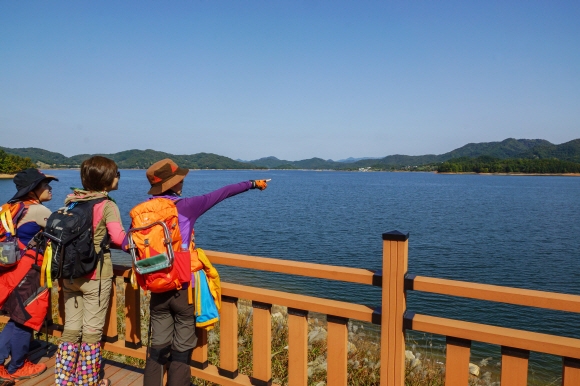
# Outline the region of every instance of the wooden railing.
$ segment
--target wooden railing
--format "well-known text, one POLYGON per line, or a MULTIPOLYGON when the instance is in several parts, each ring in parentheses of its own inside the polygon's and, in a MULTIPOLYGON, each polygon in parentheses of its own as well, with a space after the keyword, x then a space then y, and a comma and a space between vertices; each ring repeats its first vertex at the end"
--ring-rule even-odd
MULTIPOLYGON (((289 349, 288 385, 307 385, 308 311, 327 315, 327 385, 347 385, 348 319, 381 324, 380 340, 381 350, 380 382, 381 386, 403 386, 405 375, 405 330, 413 330, 445 336, 447 344, 446 357, 446 386, 466 386, 469 381, 469 362, 471 341, 478 341, 501 346, 501 384, 509 386, 527 385, 529 351, 553 354, 563 358, 562 373, 562 386, 580 385, 580 339, 557 336, 417 314, 406 309, 406 293, 410 290, 571 312, 580 312, 580 296, 545 292, 409 275, 407 271, 408 263, 408 235, 395 231, 383 234, 383 269, 376 272, 367 270, 208 251, 207 255, 214 264, 355 283, 381 287, 382 295, 381 305, 377 308, 346 302, 222 282, 222 305, 220 327, 220 368, 208 364, 208 343, 206 330, 197 329, 198 342, 191 359, 191 375, 223 385, 272 385, 271 358, 271 306, 276 305, 288 307, 289 349), (253 308, 253 373, 251 378, 238 372, 238 299, 250 300, 253 308)), ((145 359, 146 349, 142 346, 140 290, 134 290, 129 283, 130 269, 116 266, 115 275, 124 278, 122 289, 114 285, 103 338, 104 349, 136 358, 145 359), (121 290, 125 293, 125 341, 119 341, 118 335, 116 293, 121 290)), ((61 336, 64 308, 60 291, 58 319, 48 328, 52 335, 61 336)))

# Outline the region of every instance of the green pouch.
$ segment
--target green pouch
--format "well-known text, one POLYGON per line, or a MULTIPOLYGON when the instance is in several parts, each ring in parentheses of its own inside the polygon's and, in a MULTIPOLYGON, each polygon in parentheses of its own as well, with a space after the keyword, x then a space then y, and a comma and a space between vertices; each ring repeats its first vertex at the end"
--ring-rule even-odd
POLYGON ((145 274, 154 272, 162 270, 167 268, 171 266, 170 261, 168 257, 164 252, 160 254, 156 255, 145 259, 139 260, 134 263, 136 272, 140 274, 145 274))

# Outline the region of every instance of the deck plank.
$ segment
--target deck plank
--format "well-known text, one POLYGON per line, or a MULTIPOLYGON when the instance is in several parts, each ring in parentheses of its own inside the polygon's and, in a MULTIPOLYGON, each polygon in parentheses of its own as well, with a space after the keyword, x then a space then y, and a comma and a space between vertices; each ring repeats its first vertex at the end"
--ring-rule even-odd
MULTIPOLYGON (((54 386, 55 358, 56 345, 48 345, 48 357, 47 354, 47 347, 44 342, 40 347, 35 348, 35 350, 30 352, 29 359, 35 363, 44 363, 47 367, 46 371, 37 377, 17 382, 17 386, 54 386)), ((135 386, 143 384, 143 370, 136 367, 116 362, 106 358, 103 363, 104 376, 110 379, 113 384, 117 383, 121 383, 128 386, 131 385, 135 386)))

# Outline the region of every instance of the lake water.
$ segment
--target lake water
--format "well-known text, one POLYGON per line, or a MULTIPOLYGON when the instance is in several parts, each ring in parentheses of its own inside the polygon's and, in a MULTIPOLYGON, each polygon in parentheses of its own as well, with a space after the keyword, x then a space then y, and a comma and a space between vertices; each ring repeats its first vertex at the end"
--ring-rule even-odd
MULTIPOLYGON (((409 272, 413 274, 565 293, 580 294, 580 247, 580 178, 558 177, 443 175, 428 173, 382 173, 283 171, 191 171, 185 181, 184 196, 204 194, 228 184, 250 179, 272 178, 266 191, 251 190, 222 202, 199 219, 196 225, 196 245, 206 249, 252 255, 372 269, 381 269, 382 247, 381 233, 392 230, 409 232, 409 272)), ((580 338, 580 315, 411 292, 408 298, 408 309, 419 313, 580 338)), ((371 305, 380 305, 380 289, 366 286, 264 273, 221 267, 222 280, 371 305)), ((123 170, 119 190, 110 194, 120 206, 125 227, 130 224, 128 212, 133 206, 147 198, 148 184, 143 170, 123 170)), ((530 364, 533 378, 541 385, 561 371, 561 360, 548 355, 532 354, 530 364)), ((74 170, 51 170, 61 181, 52 183, 54 199, 46 205, 53 210, 60 207, 70 186, 80 186, 79 172, 74 170)), ((494 363, 500 360, 499 348, 474 343, 472 362, 492 356, 494 363)), ((0 180, 0 201, 5 202, 16 191, 11 180, 0 180)), ((445 341, 435 336, 433 343, 441 347, 445 341)), ((420 336, 414 336, 422 344, 426 344, 420 336)))

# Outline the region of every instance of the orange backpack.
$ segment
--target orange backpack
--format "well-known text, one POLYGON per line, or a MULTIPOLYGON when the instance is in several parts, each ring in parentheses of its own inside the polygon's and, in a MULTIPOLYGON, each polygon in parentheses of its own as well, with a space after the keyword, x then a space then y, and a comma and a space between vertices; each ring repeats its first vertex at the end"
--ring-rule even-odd
POLYGON ((178 222, 178 212, 173 200, 165 198, 153 198, 134 207, 130 212, 132 220, 131 229, 127 232, 130 252, 133 258, 133 266, 138 283, 144 290, 148 290, 154 293, 159 293, 182 288, 182 283, 191 282, 191 272, 199 270, 202 266, 197 257, 197 252, 192 241, 188 246, 182 245, 182 238, 178 222))

